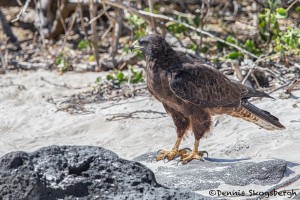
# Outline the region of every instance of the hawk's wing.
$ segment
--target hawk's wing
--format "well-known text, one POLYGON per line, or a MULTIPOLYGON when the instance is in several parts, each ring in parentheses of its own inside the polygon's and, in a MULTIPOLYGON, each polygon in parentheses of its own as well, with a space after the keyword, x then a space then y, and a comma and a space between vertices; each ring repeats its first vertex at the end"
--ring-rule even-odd
POLYGON ((194 104, 203 107, 211 108, 220 106, 225 107, 236 107, 240 105, 242 92, 240 88, 234 83, 229 80, 226 76, 219 72, 215 69, 204 64, 197 63, 197 66, 190 64, 186 64, 183 68, 172 74, 170 81, 170 87, 174 94, 183 100, 194 104))

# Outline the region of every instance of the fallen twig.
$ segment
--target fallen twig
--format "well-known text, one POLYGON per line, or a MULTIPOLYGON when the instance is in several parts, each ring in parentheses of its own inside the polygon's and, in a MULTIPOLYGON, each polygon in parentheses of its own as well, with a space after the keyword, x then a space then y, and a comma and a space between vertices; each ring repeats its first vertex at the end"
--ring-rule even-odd
POLYGON ((285 92, 287 94, 291 94, 291 92, 294 88, 296 85, 300 83, 300 79, 295 79, 295 80, 291 82, 285 92))
POLYGON ((242 84, 245 84, 246 81, 251 74, 253 69, 254 68, 250 68, 247 74, 242 81, 242 84))
POLYGON ((283 85, 270 91, 270 92, 267 93, 269 94, 274 93, 274 92, 284 88, 290 85, 292 82, 290 82, 288 83, 283 85))
POLYGON ((134 103, 144 101, 149 99, 149 97, 143 99, 141 99, 130 101, 123 101, 125 102, 116 103, 114 102, 109 105, 102 107, 100 108, 102 109, 106 109, 114 106, 126 104, 134 103))
POLYGON ((127 113, 123 113, 109 114, 107 115, 113 115, 112 117, 105 119, 108 121, 115 121, 124 119, 133 118, 137 118, 150 119, 166 117, 167 115, 168 114, 164 112, 160 112, 151 110, 137 110, 139 111, 135 111, 127 113), (133 115, 137 114, 140 113, 146 113, 157 114, 162 115, 159 117, 141 117, 135 116, 133 115))
POLYGON ((82 89, 90 87, 89 86, 81 87, 74 87, 70 86, 65 83, 63 85, 57 84, 48 80, 43 77, 40 78, 40 79, 45 82, 54 86, 59 87, 70 89, 82 89))

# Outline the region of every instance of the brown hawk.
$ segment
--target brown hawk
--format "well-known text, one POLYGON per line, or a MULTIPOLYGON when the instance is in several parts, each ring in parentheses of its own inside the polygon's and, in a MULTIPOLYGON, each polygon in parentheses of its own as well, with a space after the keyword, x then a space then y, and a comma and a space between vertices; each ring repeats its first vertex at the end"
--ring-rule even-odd
POLYGON ((180 155, 182 163, 186 163, 193 159, 201 159, 203 155, 204 151, 198 151, 199 141, 210 129, 212 123, 211 116, 216 115, 225 114, 240 118, 253 123, 267 130, 280 130, 285 128, 276 117, 267 112, 256 107, 247 100, 252 97, 270 97, 269 95, 246 86, 237 81, 231 80, 214 68, 200 61, 189 58, 181 53, 175 52, 169 44, 161 36, 153 34, 142 38, 132 44, 131 49, 139 49, 144 53, 146 61, 146 70, 147 86, 150 92, 156 99, 162 103, 166 111, 173 118, 177 133, 177 139, 175 144, 171 151, 162 150, 156 158, 157 161, 165 158, 171 160, 180 155), (184 136, 190 128, 192 129, 195 138, 194 149, 189 153, 185 149, 179 150, 179 146, 184 136))

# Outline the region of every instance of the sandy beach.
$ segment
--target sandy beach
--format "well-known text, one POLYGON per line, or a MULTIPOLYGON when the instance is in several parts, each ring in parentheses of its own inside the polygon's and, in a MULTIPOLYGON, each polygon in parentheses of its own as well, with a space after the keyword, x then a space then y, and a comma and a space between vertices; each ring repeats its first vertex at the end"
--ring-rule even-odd
MULTIPOLYGON (((171 118, 152 113, 145 114, 141 113, 136 115, 139 118, 131 118, 114 121, 107 120, 112 114, 121 113, 126 113, 139 110, 148 110, 164 112, 162 105, 151 97, 137 97, 117 102, 87 104, 86 108, 94 111, 90 114, 71 115, 62 111, 57 111, 57 107, 52 103, 48 103, 51 99, 58 101, 68 96, 92 89, 92 85, 100 74, 96 73, 67 73, 61 76, 55 72, 40 70, 35 72, 9 72, 0 76, 0 133, 1 137, 0 144, 0 156, 12 151, 33 151, 43 146, 56 145, 87 145, 100 146, 113 151, 123 158, 130 159, 148 152, 171 148, 175 140, 175 131, 171 118), (58 85, 50 84, 46 80, 58 85), (62 87, 64 85, 70 87, 62 87)), ((214 126, 211 131, 200 143, 200 149, 208 151, 210 157, 221 159, 250 159, 255 161, 273 159, 283 159, 288 161, 289 173, 282 181, 300 174, 300 100, 300 91, 293 91, 293 96, 288 99, 279 99, 278 94, 283 91, 272 94, 276 101, 269 99, 257 100, 253 102, 258 107, 268 111, 279 118, 286 127, 284 131, 267 131, 245 121, 227 116, 218 116, 214 118, 214 126)), ((182 144, 182 147, 192 147, 194 138, 191 134, 182 144)), ((162 161, 149 166, 153 171, 159 165, 165 165, 162 161)), ((300 181, 288 186, 294 188, 300 188, 300 181)), ((230 188, 224 185, 220 188, 230 188)), ((207 194, 203 190, 200 194, 207 194)), ((265 186, 260 189, 269 188, 265 186)))

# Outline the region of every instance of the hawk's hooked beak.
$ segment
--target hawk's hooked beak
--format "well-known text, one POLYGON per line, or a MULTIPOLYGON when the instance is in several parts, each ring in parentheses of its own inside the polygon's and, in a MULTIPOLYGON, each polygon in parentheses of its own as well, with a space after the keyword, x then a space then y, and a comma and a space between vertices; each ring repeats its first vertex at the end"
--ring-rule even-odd
POLYGON ((130 49, 131 51, 135 49, 141 49, 142 47, 141 45, 140 47, 138 40, 135 41, 135 43, 134 41, 130 47, 130 49))

